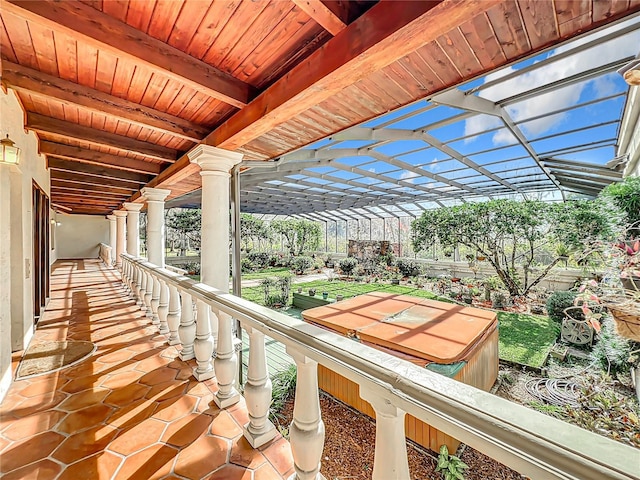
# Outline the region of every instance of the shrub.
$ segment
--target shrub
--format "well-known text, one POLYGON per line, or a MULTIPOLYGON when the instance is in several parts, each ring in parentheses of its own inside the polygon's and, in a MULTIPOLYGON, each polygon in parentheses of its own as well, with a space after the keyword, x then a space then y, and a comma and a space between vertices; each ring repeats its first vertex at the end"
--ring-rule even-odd
POLYGON ((416 276, 420 274, 420 267, 414 260, 406 259, 396 259, 396 266, 401 275, 404 277, 416 276))
POLYGON ((551 294, 547 300, 546 307, 549 317, 556 322, 561 323, 565 316, 564 311, 566 308, 574 306, 574 303, 577 293, 572 291, 558 291, 551 294))
POLYGON ((611 373, 615 373, 628 371, 630 367, 629 359, 631 350, 630 341, 622 337, 616 333, 613 320, 609 318, 605 318, 602 323, 602 327, 598 337, 598 341, 593 348, 590 355, 593 360, 600 364, 601 367, 611 373))
POLYGON ((252 262, 255 266, 255 268, 259 269, 263 269, 269 266, 270 256, 267 252, 252 252, 247 254, 246 258, 252 262))
POLYGON ((307 270, 313 267, 314 261, 311 257, 307 256, 299 256, 291 259, 290 266, 296 273, 302 273, 307 270))
POLYGON ((272 398, 271 407, 269 411, 269 417, 272 422, 278 424, 284 419, 282 411, 287 401, 295 392, 297 377, 296 365, 291 365, 286 369, 275 374, 272 378, 272 398))
POLYGON ((255 266, 252 261, 247 258, 242 258, 241 261, 241 272, 243 273, 247 273, 252 272, 255 270, 255 266))
POLYGON ((353 274, 358 264, 357 258, 352 257, 348 257, 343 259, 339 262, 339 268, 345 275, 349 276, 353 274))

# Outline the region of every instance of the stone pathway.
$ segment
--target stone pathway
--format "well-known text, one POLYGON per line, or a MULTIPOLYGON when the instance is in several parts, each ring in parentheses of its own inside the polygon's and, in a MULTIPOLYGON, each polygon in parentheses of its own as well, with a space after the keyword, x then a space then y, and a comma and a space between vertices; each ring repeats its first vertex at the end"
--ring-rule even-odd
MULTIPOLYGON (((166 340, 125 294, 117 272, 104 266, 100 261, 91 259, 82 261, 59 261, 54 265, 51 280, 51 300, 39 324, 33 342, 49 340, 84 340, 94 342, 98 348, 90 358, 74 366, 52 373, 14 382, 0 408, 0 476, 3 480, 26 479, 88 480, 105 479, 171 479, 280 480, 294 473, 289 443, 280 436, 259 450, 253 450, 242 436, 242 425, 249 421, 244 401, 226 410, 219 410, 211 400, 217 388, 215 381, 197 382, 192 375, 193 361, 184 362, 177 359, 178 349, 166 345, 166 340)), ((14 355, 14 366, 20 358, 14 355)))

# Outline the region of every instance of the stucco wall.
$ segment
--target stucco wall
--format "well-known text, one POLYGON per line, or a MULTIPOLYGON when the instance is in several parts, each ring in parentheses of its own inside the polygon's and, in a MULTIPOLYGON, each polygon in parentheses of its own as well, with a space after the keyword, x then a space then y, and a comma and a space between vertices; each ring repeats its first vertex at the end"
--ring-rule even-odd
POLYGON ((10 90, 6 94, 0 90, 0 134, 3 138, 8 134, 21 150, 19 166, 0 165, 0 400, 4 395, 11 379, 11 352, 25 348, 33 335, 33 284, 32 185, 34 181, 49 195, 50 191, 50 178, 44 158, 38 154, 38 146, 35 134, 25 132, 23 110, 14 92, 10 90))
POLYGON ((75 258, 98 258, 99 254, 99 243, 109 244, 109 222, 104 216, 58 214, 56 219, 60 225, 57 226, 55 234, 56 253, 58 259, 75 258))

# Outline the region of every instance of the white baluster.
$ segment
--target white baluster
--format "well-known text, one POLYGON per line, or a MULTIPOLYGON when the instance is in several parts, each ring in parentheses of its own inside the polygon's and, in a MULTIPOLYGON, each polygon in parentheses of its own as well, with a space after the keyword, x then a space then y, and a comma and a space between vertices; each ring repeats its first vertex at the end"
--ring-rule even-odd
POLYGON ((152 321, 152 325, 160 326, 160 321, 158 315, 158 309, 160 294, 160 282, 158 278, 153 273, 152 276, 153 282, 151 303, 152 321))
POLYGON ((180 323, 180 317, 181 313, 180 304, 180 296, 177 289, 174 285, 170 284, 168 288, 169 296, 168 314, 167 315, 166 320, 169 332, 168 345, 175 345, 180 343, 180 339, 178 336, 178 330, 180 323))
POLYGON ((144 307, 144 301, 145 289, 146 283, 144 274, 141 268, 137 264, 136 269, 137 273, 136 274, 136 295, 137 299, 136 303, 140 308, 144 310, 143 305, 144 307))
POLYGON ((137 290, 138 286, 137 281, 138 270, 133 262, 130 264, 131 274, 131 280, 130 297, 134 299, 136 299, 137 295, 137 290))
POLYGON ((159 300, 157 310, 157 314, 159 321, 159 333, 164 335, 169 333, 168 322, 167 322, 169 303, 169 289, 164 281, 160 280, 159 283, 159 300))
POLYGON ((148 272, 145 271, 145 286, 144 303, 146 307, 146 316, 152 319, 153 313, 151 307, 151 303, 153 291, 153 284, 154 284, 152 275, 148 272))
POLYGON ((320 462, 324 443, 325 431, 324 424, 321 418, 317 373, 317 363, 294 348, 287 347, 287 353, 292 356, 296 363, 297 369, 297 378, 295 400, 293 415, 293 421, 290 427, 290 441, 294 462, 295 473, 288 480, 314 480, 323 478, 320 474, 320 462))
POLYGON ((372 476, 372 480, 406 480, 410 478, 407 456, 405 433, 405 412, 395 406, 390 398, 384 397, 365 387, 360 386, 360 396, 372 405, 376 415, 376 435, 374 465, 372 476))
POLYGON ((195 358, 194 347, 194 343, 196 332, 196 324, 194 320, 192 298, 190 294, 183 291, 181 295, 182 300, 180 321, 180 325, 178 330, 180 341, 182 345, 182 349, 180 353, 180 359, 186 361, 195 358))
POLYGON ((129 292, 129 275, 128 273, 129 263, 128 259, 124 259, 121 274, 121 279, 124 291, 127 293, 129 292))
POLYGON ((212 361, 212 356, 214 348, 213 338, 211 334, 210 318, 210 310, 209 305, 198 299, 197 304, 196 333, 194 343, 194 350, 197 366, 193 374, 198 381, 203 381, 215 377, 212 361))
POLYGON ((221 311, 217 311, 218 324, 217 354, 214 360, 214 369, 218 387, 218 391, 214 397, 214 401, 219 408, 226 408, 238 402, 240 398, 240 395, 235 387, 235 383, 237 374, 237 357, 233 343, 233 320, 231 316, 226 313, 221 311))
POLYGON ((273 439, 277 433, 275 426, 268 418, 269 408, 271 403, 272 387, 268 372, 265 349, 265 336, 261 331, 244 326, 249 336, 249 354, 247 376, 247 381, 244 388, 244 394, 249 417, 249 421, 243 428, 244 436, 253 448, 258 448, 273 439))

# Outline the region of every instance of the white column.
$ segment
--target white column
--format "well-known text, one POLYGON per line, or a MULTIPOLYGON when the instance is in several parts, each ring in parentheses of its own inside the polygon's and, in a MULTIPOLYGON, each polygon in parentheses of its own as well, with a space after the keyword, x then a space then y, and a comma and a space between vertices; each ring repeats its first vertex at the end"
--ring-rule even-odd
POLYGON ((295 473, 288 480, 315 480, 323 478, 319 472, 324 443, 325 431, 324 424, 321 418, 317 373, 317 363, 294 348, 287 347, 285 351, 295 359, 297 370, 297 376, 293 421, 290 427, 290 441, 294 462, 295 473))
MULTIPOLYGON (((231 168, 242 160, 242 154, 204 145, 199 145, 187 154, 191 162, 199 165, 201 169, 202 185, 201 267, 201 282, 228 293, 229 277, 229 211, 230 205, 229 182, 231 168)), ((219 312, 213 312, 217 317, 218 331, 211 331, 214 343, 217 335, 217 355, 214 363, 217 382, 219 388, 214 400, 221 409, 234 404, 239 400, 240 396, 235 387, 237 367, 237 356, 234 350, 233 339, 233 320, 229 315, 219 312)), ((199 306, 198 311, 196 341, 196 360, 199 352, 206 353, 204 346, 197 344, 208 340, 203 324, 206 320, 200 315, 209 315, 209 310, 199 306)), ((209 324, 215 328, 216 322, 214 317, 209 324)))
POLYGON ((141 203, 132 203, 128 202, 122 204, 128 213, 127 218, 127 232, 126 236, 127 240, 127 253, 135 257, 140 257, 139 215, 140 211, 144 205, 141 203))
POLYGON ((149 262, 164 268, 165 252, 164 205, 164 201, 171 192, 168 190, 144 187, 141 191, 143 197, 147 202, 147 233, 146 237, 147 245, 147 255, 149 262))
POLYGON ((271 403, 272 387, 268 372, 265 348, 265 335, 258 330, 244 326, 249 336, 249 355, 247 377, 244 393, 249 417, 249 422, 243 427, 244 435, 253 448, 258 448, 273 439, 276 434, 275 426, 268 418, 269 408, 271 403))
POLYGON ((114 264, 116 260, 115 258, 117 245, 117 232, 116 221, 117 217, 114 215, 109 215, 106 217, 109 221, 109 229, 110 237, 109 235, 110 240, 109 244, 111 248, 112 264, 114 264))
POLYGON ((407 456, 405 433, 405 411, 398 408, 392 403, 392 399, 381 396, 363 386, 360 386, 360 396, 372 405, 376 416, 376 433, 374 466, 372 474, 372 480, 404 480, 410 478, 407 456))
POLYGON ((116 242, 116 265, 119 269, 122 264, 121 258, 121 254, 125 252, 125 247, 126 227, 125 222, 127 215, 127 211, 119 210, 112 213, 116 216, 117 237, 116 242))

